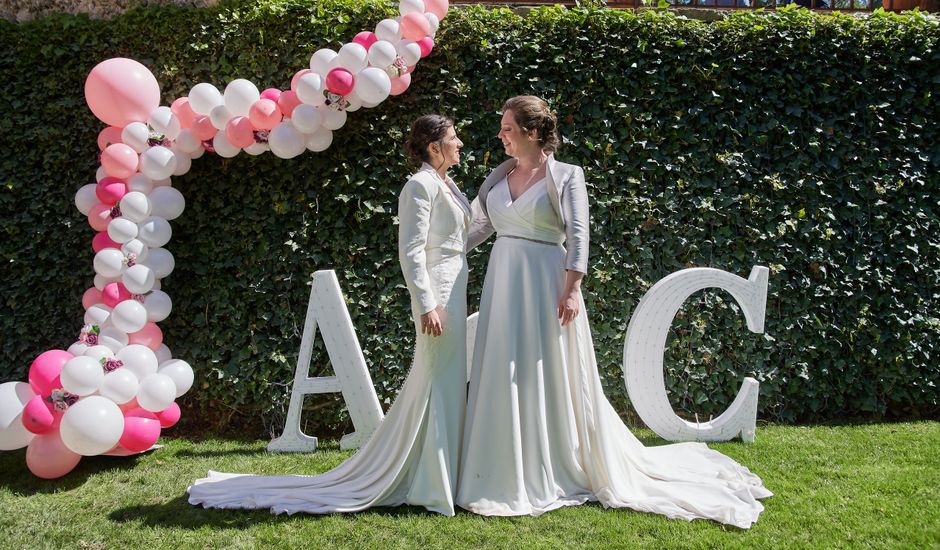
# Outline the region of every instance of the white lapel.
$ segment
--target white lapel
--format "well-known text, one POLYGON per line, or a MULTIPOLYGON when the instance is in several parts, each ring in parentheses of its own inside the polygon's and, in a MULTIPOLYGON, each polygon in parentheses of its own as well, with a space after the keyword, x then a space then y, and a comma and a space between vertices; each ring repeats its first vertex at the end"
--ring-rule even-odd
POLYGON ((469 201, 466 197, 449 176, 444 181, 435 169, 427 163, 423 163, 421 167, 421 172, 427 172, 433 179, 439 183, 444 191, 457 206, 459 206, 464 215, 465 222, 468 222, 471 216, 471 209, 469 201))

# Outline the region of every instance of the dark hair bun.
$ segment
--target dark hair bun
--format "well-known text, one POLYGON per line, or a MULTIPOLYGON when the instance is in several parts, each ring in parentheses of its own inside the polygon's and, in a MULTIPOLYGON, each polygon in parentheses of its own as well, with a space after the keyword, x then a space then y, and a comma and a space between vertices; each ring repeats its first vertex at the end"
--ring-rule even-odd
POLYGON ((430 161, 430 154, 428 150, 429 144, 443 140, 449 128, 453 126, 453 119, 437 114, 428 114, 420 117, 413 123, 404 147, 406 153, 410 160, 416 164, 430 161))

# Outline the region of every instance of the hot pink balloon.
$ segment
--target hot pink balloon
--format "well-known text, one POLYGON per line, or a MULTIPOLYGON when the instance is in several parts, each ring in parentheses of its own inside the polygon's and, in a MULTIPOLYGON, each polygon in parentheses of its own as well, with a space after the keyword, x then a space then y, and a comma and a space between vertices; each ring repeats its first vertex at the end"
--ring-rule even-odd
POLYGON ((40 395, 35 395, 26 405, 23 410, 22 417, 22 421, 25 428, 29 431, 35 434, 41 434, 46 433, 53 429, 55 422, 55 418, 53 405, 40 395))
POLYGON ((117 178, 127 178, 135 174, 138 168, 139 158, 137 152, 129 146, 124 144, 111 144, 101 153, 101 163, 108 175, 117 178))
POLYGON ((260 99, 251 105, 249 112, 248 117, 252 125, 259 130, 271 130, 281 122, 282 118, 282 114, 275 100, 267 99, 260 99))
POLYGON ((355 36, 352 41, 362 46, 367 50, 378 40, 376 36, 373 32, 367 31, 362 31, 355 36))
POLYGON ((66 362, 73 358, 72 354, 66 351, 60 350, 49 350, 39 355, 32 363, 29 370, 28 377, 30 385, 34 392, 42 396, 47 396, 51 395, 52 390, 61 387, 61 383, 59 377, 61 371, 66 362))
POLYGON ((131 298, 131 294, 123 284, 118 282, 111 282, 105 286, 103 291, 101 293, 103 301, 108 307, 114 308, 118 303, 131 298))
POLYGON ((103 151, 109 144, 122 143, 122 128, 111 126, 109 126, 100 131, 98 135, 97 142, 99 150, 103 151))
POLYGON ((255 129, 250 120, 246 117, 239 116, 231 119, 227 124, 225 130, 225 135, 229 142, 233 145, 240 148, 248 147, 254 143, 254 133, 255 129))
MULTIPOLYGON (((106 248, 113 248, 120 249, 122 245, 111 239, 106 230, 110 219, 110 209, 106 209, 101 215, 105 215, 103 223, 104 227, 96 234, 92 241, 92 245, 93 251, 97 253, 106 248)), ((91 221, 91 213, 90 211, 89 218, 91 221)))
POLYGON ((449 4, 449 0, 425 0, 425 11, 434 14, 439 20, 443 20, 448 12, 449 4))
POLYGON ((276 88, 268 88, 262 91, 260 95, 260 99, 267 99, 276 102, 280 95, 281 95, 282 91, 276 88))
POLYGON ((176 424, 181 419, 181 411, 179 405, 174 402, 167 408, 155 414, 160 422, 162 428, 169 428, 176 424))
POLYGON ((188 97, 180 97, 173 101, 170 108, 179 121, 181 128, 187 128, 191 127, 197 116, 190 106, 188 97))
POLYGON ((214 138, 214 137, 218 131, 212 124, 210 117, 206 116, 200 116, 195 119, 191 128, 192 133, 198 140, 205 141, 214 138))
MULTIPOLYGON (((102 232, 106 231, 111 219, 111 206, 105 205, 101 203, 96 203, 90 210, 88 216, 89 225, 98 232, 102 232)), ((95 243, 93 239, 93 249, 95 245, 95 243)))
POLYGON ((103 292, 94 287, 91 287, 85 291, 82 298, 82 302, 83 306, 86 310, 95 304, 102 303, 103 299, 102 293, 103 292))
POLYGON ((401 33, 403 38, 417 41, 427 36, 430 31, 430 24, 426 16, 422 13, 414 12, 410 12, 402 17, 400 24, 401 33))
POLYGON ((163 340, 163 335, 161 330, 154 322, 149 322, 139 331, 128 335, 129 344, 139 344, 144 345, 156 352, 163 340))
POLYGON ((395 96, 399 95, 403 93, 407 90, 410 85, 411 81, 411 76, 408 72, 398 77, 391 79, 391 90, 390 95, 395 96))
POLYGON ((345 96, 351 92, 355 83, 355 79, 351 72, 341 67, 332 69, 326 77, 326 86, 329 91, 338 95, 345 96))
POLYGON ((119 441, 120 445, 129 451, 137 453, 145 451, 154 445, 160 436, 161 428, 160 422, 153 413, 138 408, 127 412, 124 421, 124 430, 119 441))
POLYGON ((429 36, 425 36, 425 37, 417 41, 417 43, 421 50, 421 58, 423 58, 430 54, 434 46, 433 40, 429 36))
POLYGON ((314 72, 310 69, 301 69, 294 74, 291 81, 290 91, 296 93, 297 84, 300 78, 305 75, 314 72))
POLYGON ((119 127, 123 127, 132 122, 146 122, 151 113, 160 105, 160 89, 155 77, 145 66, 134 60, 125 58, 113 58, 101 62, 93 68, 86 79, 84 89, 86 101, 93 114, 108 125, 119 127))
POLYGON ((301 104, 301 102, 294 91, 285 91, 278 97, 277 104, 284 116, 290 116, 296 107, 301 104))
POLYGON ((109 205, 113 205, 120 201, 127 192, 127 187, 125 182, 121 179, 109 176, 104 178, 96 184, 96 197, 104 204, 109 205))

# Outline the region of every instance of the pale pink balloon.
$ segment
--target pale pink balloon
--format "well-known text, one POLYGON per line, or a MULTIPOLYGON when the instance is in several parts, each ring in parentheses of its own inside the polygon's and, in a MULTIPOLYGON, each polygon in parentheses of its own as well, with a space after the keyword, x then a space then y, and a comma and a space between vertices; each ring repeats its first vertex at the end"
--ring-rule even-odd
POLYGON ((52 430, 55 423, 55 418, 53 405, 40 395, 36 395, 25 406, 22 413, 22 421, 25 428, 29 431, 35 434, 43 434, 52 430))
POLYGON ((126 403, 119 406, 123 415, 130 411, 139 408, 140 406, 136 398, 136 396, 126 403))
POLYGON ((430 24, 427 18, 423 13, 412 12, 403 16, 400 23, 402 37, 408 39, 417 41, 429 35, 430 29, 430 24))
POLYGON ((137 152, 129 146, 124 144, 111 144, 101 153, 101 164, 109 176, 120 178, 127 178, 135 174, 138 168, 139 158, 137 152))
POLYGON ((296 93, 297 88, 297 84, 300 78, 305 75, 314 72, 310 69, 301 69, 294 74, 291 81, 290 91, 296 93))
POLYGON ((169 428, 176 424, 181 419, 181 411, 179 405, 175 402, 162 411, 155 414, 160 422, 162 428, 169 428))
POLYGON ((301 104, 301 102, 294 91, 288 91, 282 92, 277 101, 278 106, 284 116, 290 116, 295 108, 301 104))
POLYGON ((153 75, 145 66, 134 60, 125 58, 113 58, 101 62, 93 68, 86 79, 84 89, 87 104, 95 116, 107 124, 122 128, 132 122, 146 122, 151 113, 160 105, 160 92, 159 85, 153 75))
POLYGON ((268 88, 262 91, 260 95, 260 99, 265 99, 270 100, 276 102, 280 95, 281 95, 282 91, 276 88, 268 88))
POLYGON ((262 98, 254 103, 250 108, 248 116, 251 123, 254 127, 260 130, 271 130, 281 122, 282 118, 282 114, 275 100, 267 99, 262 98))
POLYGON ((104 178, 96 184, 96 195, 99 201, 106 205, 115 205, 127 192, 126 182, 118 178, 109 176, 104 178))
POLYGON ((39 355, 31 364, 28 375, 28 379, 31 387, 34 392, 42 396, 50 396, 53 389, 60 388, 61 384, 59 376, 62 369, 66 362, 73 358, 73 355, 63 350, 49 350, 39 355))
POLYGON ((254 143, 254 133, 255 129, 250 120, 246 117, 239 116, 231 119, 227 124, 225 130, 225 136, 231 144, 239 148, 247 147, 254 143))
POLYGON ((206 116, 200 116, 195 119, 191 128, 191 131, 194 136, 201 141, 205 141, 214 138, 218 131, 212 123, 210 117, 206 116))
POLYGON ((163 335, 161 330, 154 322, 149 322, 139 331, 128 335, 129 344, 140 344, 148 347, 152 350, 156 351, 162 343, 163 339, 163 335))
POLYGON ((443 20, 448 12, 449 4, 449 0, 425 0, 425 11, 434 14, 439 20, 443 20))
MULTIPOLYGON (((106 230, 108 222, 110 219, 110 208, 107 211, 107 218, 104 224, 104 228, 97 231, 99 231, 92 240, 92 247, 94 252, 96 253, 106 248, 113 248, 120 249, 122 245, 111 239, 106 230)), ((88 217, 91 221, 91 212, 88 217)))
POLYGON ((142 409, 136 408, 125 413, 124 430, 118 444, 131 452, 138 453, 148 450, 158 440, 161 430, 161 424, 154 413, 142 409))
POLYGON ((190 106, 188 97, 180 97, 173 101, 170 108, 173 114, 176 116, 180 123, 180 128, 187 128, 191 127, 197 116, 190 106))
POLYGON ((81 460, 81 455, 73 452, 64 445, 58 431, 56 430, 33 438, 26 450, 26 465, 35 476, 45 479, 54 479, 64 476, 73 470, 81 460))
POLYGON ((395 96, 399 95, 403 93, 407 90, 410 85, 411 81, 411 74, 406 73, 398 77, 391 79, 391 90, 390 95, 395 96))
POLYGON ((98 232, 102 232, 106 231, 111 219, 111 211, 112 207, 101 203, 96 203, 90 210, 88 216, 89 225, 98 232))
POLYGON ((82 302, 83 306, 86 310, 95 304, 102 303, 103 299, 102 292, 95 287, 91 287, 85 291, 82 298, 82 302))
POLYGON ((346 69, 340 67, 331 70, 326 78, 326 85, 328 90, 333 93, 338 95, 345 96, 351 92, 355 83, 355 79, 351 72, 346 69))
POLYGON ((371 45, 378 41, 378 40, 374 33, 370 31, 362 31, 355 36, 352 41, 362 46, 367 50, 371 47, 371 45))
POLYGON ((100 131, 98 135, 97 142, 99 150, 103 151, 109 144, 122 143, 122 128, 111 126, 109 126, 100 131))
POLYGON ((123 301, 131 298, 131 294, 123 284, 118 282, 111 282, 105 286, 103 291, 101 292, 103 303, 112 309, 118 304, 123 301))
POLYGON ((429 36, 425 36, 425 37, 417 41, 417 43, 421 50, 421 58, 423 58, 430 54, 434 46, 433 40, 429 36))

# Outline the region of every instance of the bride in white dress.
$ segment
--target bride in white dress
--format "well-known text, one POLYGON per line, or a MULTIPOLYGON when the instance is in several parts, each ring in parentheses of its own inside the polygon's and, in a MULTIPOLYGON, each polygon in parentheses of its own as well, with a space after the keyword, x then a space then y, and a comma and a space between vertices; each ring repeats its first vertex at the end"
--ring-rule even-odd
POLYGON ((495 169, 484 183, 474 204, 468 251, 496 232, 484 283, 474 349, 457 502, 463 508, 484 515, 536 515, 564 506, 596 500, 608 507, 625 507, 682 519, 708 518, 745 529, 755 522, 763 507, 757 499, 772 495, 757 476, 729 458, 697 442, 646 448, 631 434, 603 394, 580 284, 587 269, 589 225, 587 195, 582 168, 556 161, 551 154, 558 142, 555 117, 542 100, 532 96, 520 96, 505 102, 499 135, 511 159, 495 169))
POLYGON ((466 295, 467 269, 465 247, 470 218, 470 203, 445 172, 458 162, 462 142, 457 138, 452 121, 439 115, 424 115, 414 123, 406 147, 411 156, 425 163, 406 183, 399 198, 399 259, 411 296, 412 311, 417 330, 414 364, 393 406, 368 442, 353 456, 329 472, 314 476, 257 476, 209 472, 209 477, 196 481, 188 490, 190 503, 211 508, 269 508, 275 513, 311 513, 354 512, 377 506, 416 505, 453 517, 458 465, 466 399, 466 295))

